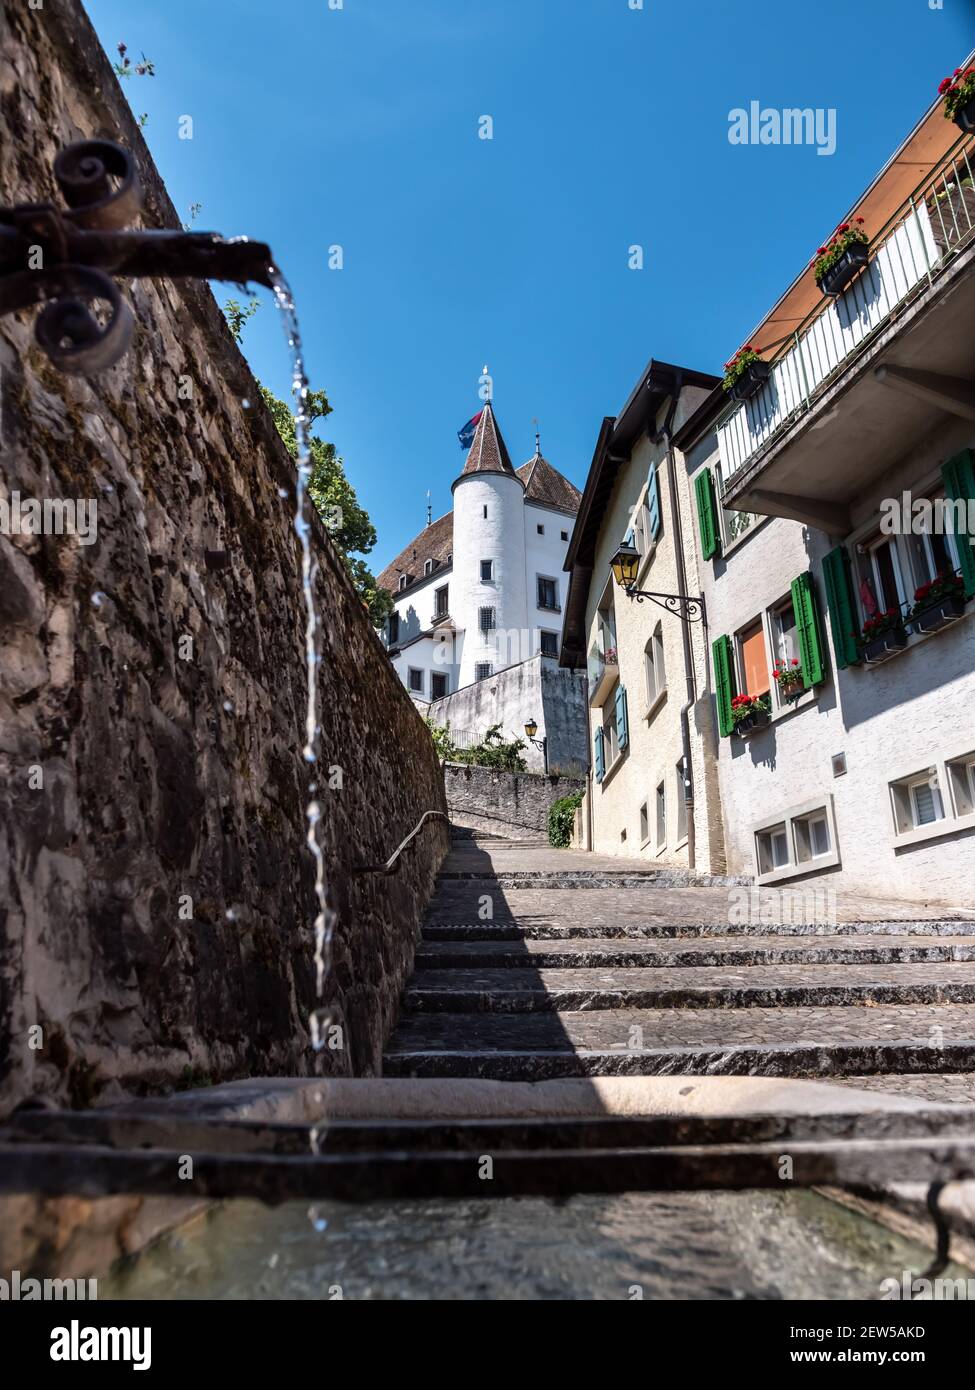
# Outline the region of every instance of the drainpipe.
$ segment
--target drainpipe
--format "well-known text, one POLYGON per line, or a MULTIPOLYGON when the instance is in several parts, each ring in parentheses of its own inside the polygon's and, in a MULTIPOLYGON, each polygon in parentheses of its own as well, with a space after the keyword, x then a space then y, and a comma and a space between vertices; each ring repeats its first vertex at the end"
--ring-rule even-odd
MULTIPOLYGON (((680 719, 684 773, 684 788, 689 872, 694 872, 696 865, 696 840, 694 816, 694 785, 689 724, 689 714, 697 699, 693 653, 689 622, 681 621, 686 689, 686 700, 680 711, 680 719)), ((679 593, 688 594, 680 509, 678 497, 672 427, 683 382, 683 373, 678 369, 675 374, 670 404, 665 422, 654 442, 666 440, 670 507, 672 517, 679 593)))

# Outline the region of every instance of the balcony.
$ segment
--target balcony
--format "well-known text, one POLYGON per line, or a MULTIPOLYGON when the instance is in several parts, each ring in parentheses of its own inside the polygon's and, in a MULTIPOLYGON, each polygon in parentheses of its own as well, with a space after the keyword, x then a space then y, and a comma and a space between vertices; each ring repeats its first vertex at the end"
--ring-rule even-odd
POLYGON ((948 413, 975 420, 975 273, 975 138, 966 134, 954 145, 871 239, 868 265, 837 299, 819 298, 793 333, 765 354, 772 367, 767 381, 749 402, 730 404, 718 425, 725 507, 744 512, 790 517, 840 536, 850 530, 850 502, 915 445, 948 413))
POLYGON ((590 649, 588 661, 588 676, 591 708, 602 707, 606 702, 613 688, 619 680, 619 669, 617 652, 615 646, 603 649, 598 646, 594 646, 590 649))

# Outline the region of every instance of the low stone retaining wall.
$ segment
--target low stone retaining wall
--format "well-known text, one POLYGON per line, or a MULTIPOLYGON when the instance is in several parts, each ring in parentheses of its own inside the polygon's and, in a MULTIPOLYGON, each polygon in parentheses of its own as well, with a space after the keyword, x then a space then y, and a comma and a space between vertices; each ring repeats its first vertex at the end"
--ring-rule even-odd
POLYGON ((507 838, 547 840, 548 815, 552 802, 581 790, 584 785, 583 779, 537 773, 508 773, 488 768, 449 763, 443 768, 448 809, 454 824, 507 838))

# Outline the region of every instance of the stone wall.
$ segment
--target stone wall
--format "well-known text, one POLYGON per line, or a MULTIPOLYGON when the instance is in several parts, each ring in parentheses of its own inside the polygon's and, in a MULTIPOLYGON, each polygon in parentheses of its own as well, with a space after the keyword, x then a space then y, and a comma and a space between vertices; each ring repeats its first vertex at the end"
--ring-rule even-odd
MULTIPOLYGON (((0 1110, 36 1092, 81 1106, 116 1094, 249 1074, 313 1072, 305 1022, 313 1003, 311 859, 304 845, 304 624, 293 517, 294 469, 209 289, 200 283, 138 282, 124 286, 138 322, 134 348, 116 367, 91 379, 59 375, 33 343, 34 311, 0 319, 0 497, 97 499, 97 542, 83 546, 75 536, 0 535, 0 1110)), ((355 863, 382 860, 428 808, 444 809, 443 783, 430 740, 321 527, 316 527, 319 601, 324 618, 321 696, 324 836, 332 898, 338 917, 330 991, 344 1027, 345 1050, 321 1053, 321 1068, 336 1074, 375 1072, 411 960, 415 936, 447 842, 446 826, 434 820, 391 878, 349 876, 355 863)), ((76 0, 47 0, 42 10, 0 0, 0 204, 59 198, 51 170, 58 147, 85 136, 109 136, 134 151, 146 190, 143 226, 180 225, 107 59, 76 0)), ((322 381, 329 364, 311 363, 322 381)))
MULTIPOLYGON (((480 738, 495 724, 500 724, 505 737, 525 739, 525 722, 533 718, 538 725, 537 739, 548 739, 548 763, 551 770, 574 775, 588 768, 588 690, 585 673, 560 668, 555 659, 538 655, 486 677, 428 705, 427 715, 436 724, 480 738)), ((527 745, 523 755, 531 771, 543 771, 543 753, 533 745, 527 745)))
POLYGON ((446 763, 444 773, 448 806, 453 824, 510 838, 535 838, 547 840, 548 813, 553 802, 583 789, 584 779, 534 773, 507 773, 488 768, 446 763))

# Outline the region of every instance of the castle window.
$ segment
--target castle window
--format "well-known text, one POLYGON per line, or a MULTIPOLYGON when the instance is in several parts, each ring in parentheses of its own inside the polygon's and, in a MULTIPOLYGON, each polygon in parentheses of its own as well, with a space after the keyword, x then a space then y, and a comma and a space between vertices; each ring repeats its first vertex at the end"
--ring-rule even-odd
POLYGON ((537 606, 541 609, 553 611, 558 611, 558 586, 556 580, 542 576, 537 576, 537 606))
POLYGON ((489 678, 492 673, 492 667, 490 663, 477 663, 475 666, 475 680, 480 681, 489 678))
POLYGON ((488 508, 486 504, 483 507, 483 516, 485 520, 488 516, 488 508))
POLYGON ((400 617, 398 613, 394 612, 389 615, 388 622, 388 640, 391 646, 399 641, 399 635, 400 617))
POLYGON ((545 535, 545 529, 543 524, 537 524, 536 530, 539 535, 545 535))
POLYGON ((431 696, 433 700, 444 698, 448 693, 448 676, 444 673, 436 673, 431 673, 431 696))
POLYGON ((482 633, 487 633, 495 630, 496 624, 495 611, 495 607, 481 607, 479 610, 479 628, 482 633))
POLYGON ((569 538, 568 531, 562 530, 560 534, 562 542, 567 542, 569 538))
POLYGON ((410 691, 417 693, 422 693, 423 689, 423 673, 422 669, 414 668, 408 668, 408 683, 410 691))
POLYGON ((480 574, 481 582, 488 583, 493 582, 493 560, 481 560, 480 565, 480 574))
POLYGON ((558 633, 551 631, 541 630, 540 635, 540 647, 542 655, 550 657, 558 657, 558 633))
POLYGON ((435 618, 439 619, 447 616, 449 610, 448 606, 449 586, 445 585, 435 590, 435 618))

